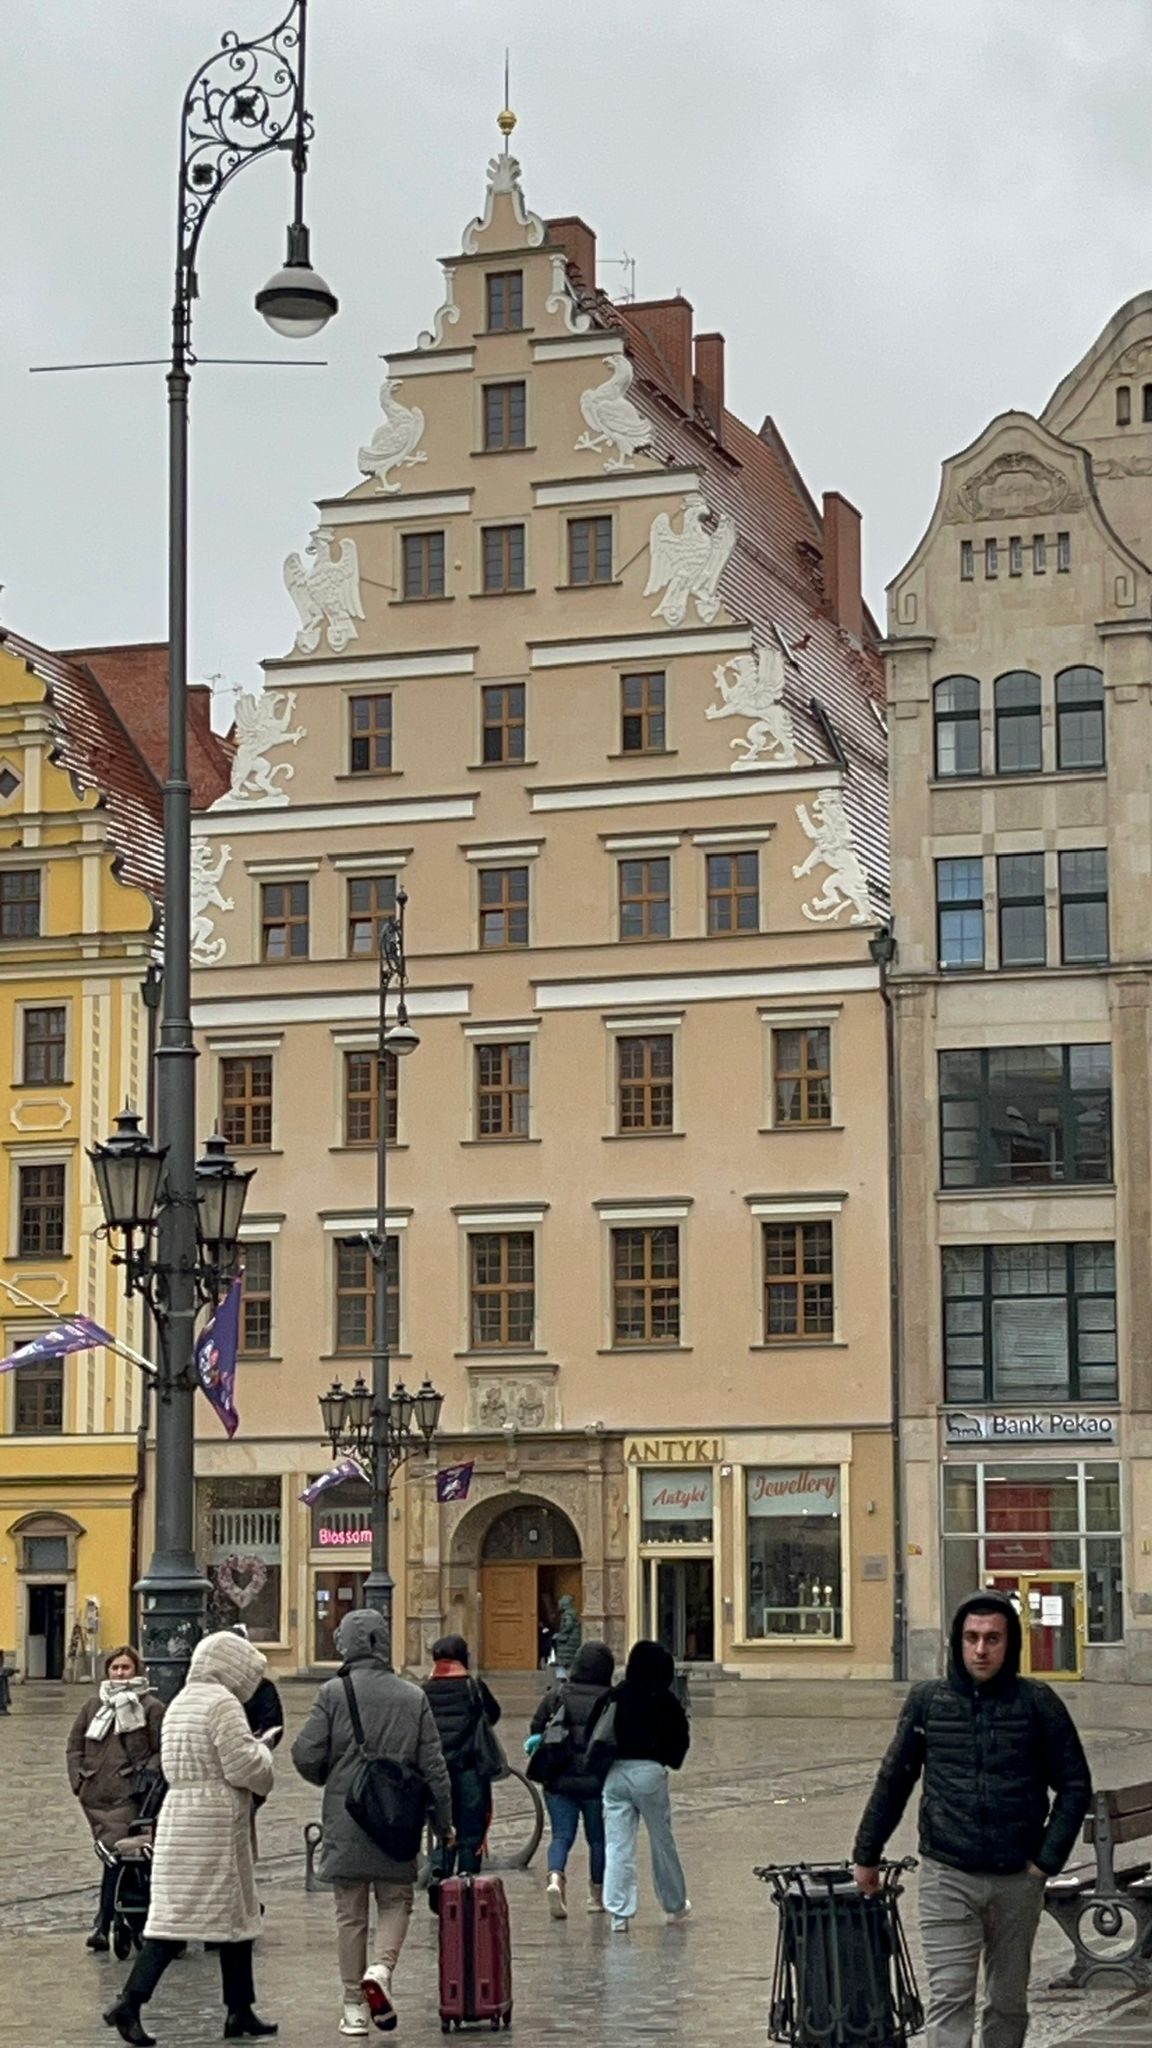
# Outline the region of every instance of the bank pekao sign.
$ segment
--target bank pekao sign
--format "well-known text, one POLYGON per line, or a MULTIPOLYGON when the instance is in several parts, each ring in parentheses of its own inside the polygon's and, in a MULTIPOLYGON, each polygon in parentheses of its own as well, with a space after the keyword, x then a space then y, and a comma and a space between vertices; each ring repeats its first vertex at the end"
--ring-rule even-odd
POLYGON ((990 1441, 997 1442, 1115 1442, 1116 1416, 1110 1413, 1072 1409, 1036 1411, 972 1411, 956 1409, 944 1412, 946 1442, 952 1444, 990 1441))

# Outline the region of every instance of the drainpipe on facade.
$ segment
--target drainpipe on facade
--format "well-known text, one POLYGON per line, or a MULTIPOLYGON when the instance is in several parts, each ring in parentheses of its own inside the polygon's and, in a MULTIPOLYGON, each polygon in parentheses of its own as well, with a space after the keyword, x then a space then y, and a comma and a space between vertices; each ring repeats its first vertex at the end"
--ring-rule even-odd
POLYGON ((889 984, 889 970, 897 950, 892 926, 885 926, 869 940, 870 953, 879 970, 880 991, 884 1007, 887 1099, 889 1269, 890 1381, 893 1507, 893 1624, 892 1657, 893 1677, 902 1682, 907 1680, 907 1637, 904 1494, 901 1437, 902 1327, 900 1292, 900 1226, 901 1222, 898 1094, 893 1004, 889 984))
MULTIPOLYGON (((145 1374, 143 1380, 140 1420, 136 1433, 136 1468, 131 1498, 130 1543, 131 1567, 130 1640, 137 1649, 140 1643, 136 1587, 143 1571, 141 1540, 143 1499, 146 1487, 147 1448, 151 1417, 151 1378, 145 1374)), ((162 974, 158 959, 150 962, 140 989, 147 1014, 147 1069, 145 1126, 150 1131, 155 1129, 155 1057, 158 1027, 158 1014, 162 991, 162 974)), ((151 1316, 145 1316, 142 1343, 143 1355, 151 1360, 155 1359, 155 1325, 151 1316)))

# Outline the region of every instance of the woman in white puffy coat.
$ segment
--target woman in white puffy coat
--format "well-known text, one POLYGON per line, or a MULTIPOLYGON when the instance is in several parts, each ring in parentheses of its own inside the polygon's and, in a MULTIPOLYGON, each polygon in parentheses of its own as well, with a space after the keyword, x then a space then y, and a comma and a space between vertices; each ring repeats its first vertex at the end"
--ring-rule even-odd
POLYGON ((277 2033, 275 2026, 256 2018, 251 1954, 260 1923, 253 1854, 252 1799, 266 1797, 272 1788, 273 1764, 266 1740, 252 1736, 243 1710, 266 1670, 266 1659, 251 1643, 227 1630, 204 1637, 192 1654, 186 1686, 169 1707, 163 1723, 161 1761, 169 1790, 158 1821, 152 1869, 151 1901, 142 1951, 118 2001, 104 2014, 105 2022, 136 2048, 151 2048, 153 2039, 141 2026, 140 2013, 181 1944, 192 1939, 218 1944, 226 2018, 224 2039, 253 2039, 277 2033))

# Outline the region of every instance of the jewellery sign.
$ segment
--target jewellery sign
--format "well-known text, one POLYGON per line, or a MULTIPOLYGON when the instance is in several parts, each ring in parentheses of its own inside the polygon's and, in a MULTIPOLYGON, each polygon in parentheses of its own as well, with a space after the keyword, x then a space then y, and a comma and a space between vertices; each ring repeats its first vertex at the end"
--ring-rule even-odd
POLYGON ((1092 1441, 1115 1442, 1116 1418, 1112 1413, 1063 1409, 1050 1411, 946 1411, 944 1416, 946 1440, 949 1444, 982 1441, 1009 1442, 1053 1442, 1092 1441))

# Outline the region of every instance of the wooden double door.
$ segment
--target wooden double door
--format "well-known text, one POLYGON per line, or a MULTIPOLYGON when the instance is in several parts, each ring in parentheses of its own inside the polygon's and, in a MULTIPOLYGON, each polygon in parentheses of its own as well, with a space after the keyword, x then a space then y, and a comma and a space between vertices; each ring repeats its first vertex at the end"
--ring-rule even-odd
POLYGON ((569 1593, 581 1609, 582 1573, 580 1563, 520 1562, 483 1563, 480 1575, 481 1607, 481 1661, 486 1670, 526 1671, 537 1669, 546 1653, 547 1635, 554 1623, 560 1597, 569 1593))

